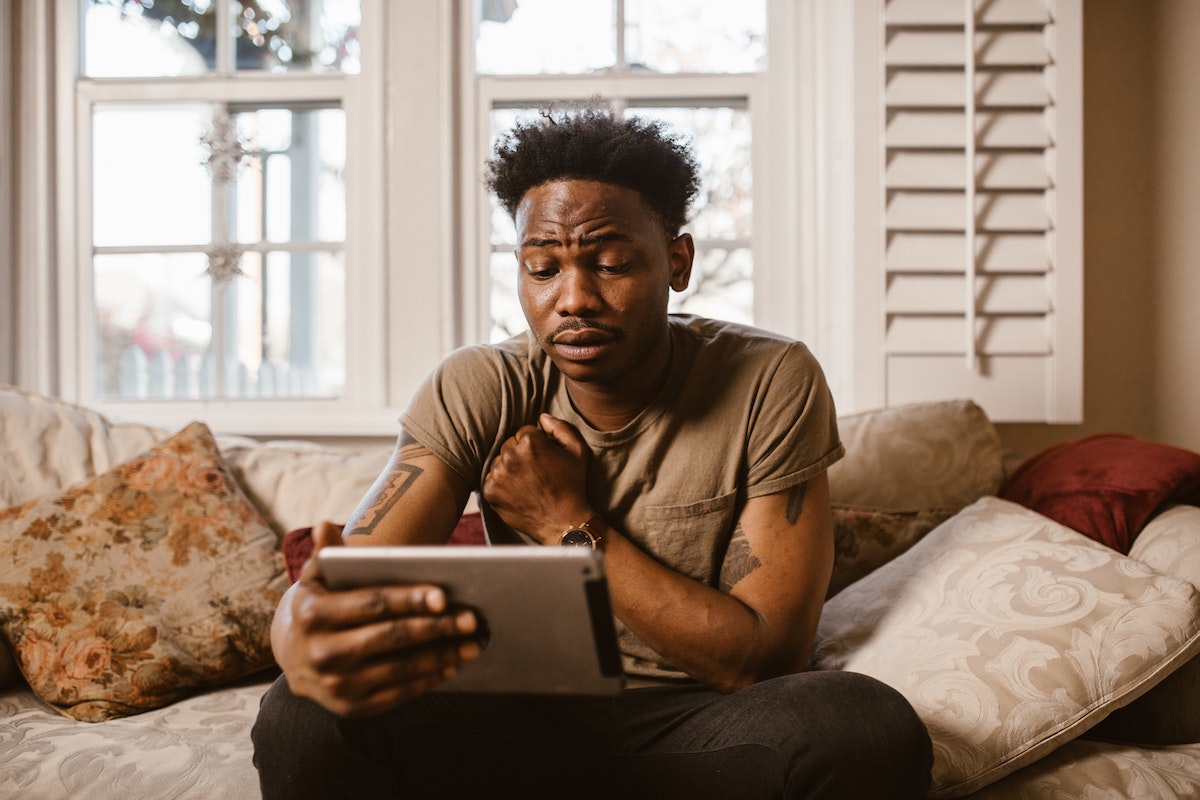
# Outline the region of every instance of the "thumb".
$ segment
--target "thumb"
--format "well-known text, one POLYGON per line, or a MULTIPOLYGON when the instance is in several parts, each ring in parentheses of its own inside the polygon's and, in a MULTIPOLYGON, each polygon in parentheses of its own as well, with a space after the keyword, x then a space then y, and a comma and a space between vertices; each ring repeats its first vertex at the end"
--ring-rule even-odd
POLYGON ((343 544, 342 533, 344 525, 331 522, 327 520, 324 520, 314 524, 312 536, 314 545, 314 551, 327 546, 339 546, 343 544))
POLYGON ((312 551, 300 572, 299 578, 302 580, 315 578, 320 574, 317 560, 314 556, 316 552, 325 547, 344 546, 341 534, 344 526, 325 520, 314 524, 311 535, 312 551))
POLYGON ((544 412, 539 417, 539 424, 544 432, 561 446, 576 455, 581 454, 586 448, 582 438, 573 425, 544 412))

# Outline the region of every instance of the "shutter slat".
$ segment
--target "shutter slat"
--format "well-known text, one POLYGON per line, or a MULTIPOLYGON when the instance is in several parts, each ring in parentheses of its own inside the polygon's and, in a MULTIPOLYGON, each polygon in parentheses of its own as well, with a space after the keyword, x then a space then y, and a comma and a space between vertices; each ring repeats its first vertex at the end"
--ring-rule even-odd
MULTIPOLYGON (((885 218, 888 229, 912 231, 939 231, 962 226, 961 220, 965 217, 964 194, 960 191, 937 192, 901 190, 890 194, 885 211, 885 218)), ((1043 193, 1013 193, 979 192, 976 198, 975 217, 978 231, 1044 231, 1050 227, 1049 207, 1043 193)))
MULTIPOLYGON (((889 25, 929 26, 944 25, 963 25, 965 21, 963 0, 889 0, 885 9, 885 22, 889 25)), ((1049 10, 1044 0, 993 0, 982 4, 977 4, 976 12, 980 25, 1044 25, 1051 21, 1049 10)))
MULTIPOLYGON (((889 189, 926 188, 961 189, 965 187, 967 175, 963 152, 953 151, 928 152, 907 150, 891 153, 887 163, 885 179, 889 189)), ((985 189, 1041 190, 1051 187, 1049 169, 1045 156, 1039 153, 991 152, 977 155, 975 173, 978 188, 985 189)))
MULTIPOLYGON (((889 272, 914 272, 963 271, 964 236, 960 233, 893 232, 889 235, 886 251, 886 267, 889 272)), ((986 233, 977 236, 978 268, 981 272, 1022 272, 1045 273, 1049 268, 1049 252, 1044 234, 1038 233, 986 233)))
MULTIPOLYGON (((885 301, 887 313, 895 315, 906 314, 939 313, 952 314, 962 312, 965 294, 965 278, 961 275, 907 275, 893 275, 888 282, 885 301)), ((975 289, 976 303, 979 313, 985 315, 1048 313, 1051 309, 1045 277, 1040 275, 999 275, 979 277, 975 289)))
MULTIPOLYGON (((965 102, 965 83, 961 70, 896 69, 888 77, 885 97, 889 108, 962 108, 965 102)), ((1050 94, 1043 71, 1022 71, 982 69, 976 75, 976 101, 979 107, 985 109, 1016 107, 1045 107, 1050 101, 1050 94)))
POLYGON ((976 212, 977 228, 984 231, 1044 231, 1051 227, 1049 209, 1045 195, 1041 193, 1006 193, 980 192, 977 197, 976 212))
MULTIPOLYGON (((889 112, 885 133, 888 148, 924 149, 933 148, 963 148, 966 142, 965 115, 960 111, 933 111, 901 109, 889 112)), ((977 114, 977 145, 984 149, 1036 149, 1048 147, 1051 143, 1044 111, 985 111, 977 114)))
MULTIPOLYGON (((964 318, 959 314, 936 316, 897 315, 889 318, 886 333, 886 353, 891 354, 963 355, 962 333, 964 318)), ((982 355, 1047 355, 1051 352, 1048 326, 1042 316, 981 316, 977 319, 976 332, 977 351, 982 355)))
MULTIPOLYGON (((890 30, 885 47, 885 62, 891 67, 963 67, 965 63, 964 33, 962 29, 929 30, 900 27, 890 30)), ((1045 39, 1040 32, 1004 30, 986 30, 975 33, 976 64, 986 67, 999 66, 1011 67, 1046 66, 1051 62, 1045 39)))

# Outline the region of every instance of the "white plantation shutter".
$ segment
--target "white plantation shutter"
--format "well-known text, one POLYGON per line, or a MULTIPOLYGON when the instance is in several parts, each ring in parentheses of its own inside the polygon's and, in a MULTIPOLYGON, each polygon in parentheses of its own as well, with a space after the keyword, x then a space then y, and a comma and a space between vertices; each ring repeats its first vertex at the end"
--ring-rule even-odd
POLYGON ((971 396, 997 421, 1079 421, 1082 407, 1081 55, 1079 3, 1050 0, 888 0, 882 4, 880 101, 882 129, 880 259, 884 349, 882 386, 887 405, 971 396))

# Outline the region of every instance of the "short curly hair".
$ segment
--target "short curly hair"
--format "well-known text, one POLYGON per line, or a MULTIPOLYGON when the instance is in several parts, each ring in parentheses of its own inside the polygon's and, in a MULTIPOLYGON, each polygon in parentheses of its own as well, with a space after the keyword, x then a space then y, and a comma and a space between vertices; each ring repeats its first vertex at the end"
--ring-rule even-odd
POLYGON ((687 141, 671 132, 665 123, 642 118, 618 119, 609 108, 594 99, 584 106, 546 107, 535 120, 519 123, 498 140, 485 171, 485 184, 512 217, 528 189, 556 179, 594 180, 634 189, 659 218, 666 233, 674 238, 688 220, 690 206, 700 191, 699 167, 687 141))

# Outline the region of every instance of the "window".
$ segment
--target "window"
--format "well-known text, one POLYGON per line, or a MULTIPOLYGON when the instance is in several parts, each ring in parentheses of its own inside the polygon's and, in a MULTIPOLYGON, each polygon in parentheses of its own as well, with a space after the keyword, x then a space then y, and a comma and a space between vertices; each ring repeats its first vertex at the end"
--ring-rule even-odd
MULTIPOLYGON (((693 0, 593 0, 569 4, 547 0, 473 3, 476 14, 466 21, 474 60, 462 94, 473 101, 463 112, 476 134, 466 142, 470 165, 483 165, 497 138, 517 121, 537 114, 548 105, 600 97, 619 114, 660 120, 691 141, 703 174, 703 191, 688 228, 696 240, 697 254, 691 285, 685 293, 671 295, 671 310, 749 323, 755 322, 754 219, 756 188, 753 165, 754 129, 765 120, 766 86, 762 77, 767 65, 766 0, 732 4, 716 0, 698 3, 693 0)), ((470 197, 483 224, 465 246, 487 267, 477 277, 488 289, 481 294, 483 309, 468 337, 501 340, 527 327, 516 298, 515 229, 507 214, 481 192, 477 182, 470 197)))
POLYGON ((820 358, 842 412, 939 397, 973 397, 997 420, 1077 419, 1081 397, 1080 0, 755 0, 744 2, 665 0, 240 0, 61 0, 1 12, 21 22, 16 58, 25 77, 1 103, 22 111, 5 140, 18 154, 25 178, 7 185, 26 222, 4 224, 20 241, 7 280, 21 291, 21 336, 0 337, 18 383, 165 426, 202 418, 222 432, 267 435, 392 435, 398 412, 439 359, 456 346, 499 338, 525 326, 514 301, 513 227, 481 188, 481 168, 499 131, 548 102, 603 95, 621 113, 662 117, 695 140, 708 190, 690 227, 699 247, 694 289, 672 299, 673 308, 744 321, 805 340, 820 358), (1007 139, 1018 128, 1036 138, 1007 139))
POLYGON ((378 3, 346 0, 275 2, 189 0, 80 0, 58 4, 62 28, 80 31, 73 50, 75 204, 69 215, 78 266, 70 282, 77 323, 68 380, 81 398, 119 410, 124 403, 191 405, 197 415, 239 407, 244 418, 255 415, 252 403, 362 402, 367 389, 351 358, 356 332, 347 322, 347 307, 377 292, 381 272, 366 257, 381 226, 371 195, 381 196, 381 182, 347 158, 381 124, 365 115, 370 88, 381 80, 380 54, 362 54, 364 4, 372 27, 379 27, 378 3))

